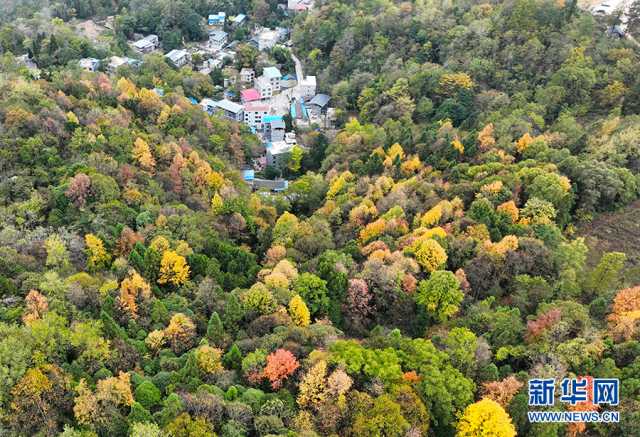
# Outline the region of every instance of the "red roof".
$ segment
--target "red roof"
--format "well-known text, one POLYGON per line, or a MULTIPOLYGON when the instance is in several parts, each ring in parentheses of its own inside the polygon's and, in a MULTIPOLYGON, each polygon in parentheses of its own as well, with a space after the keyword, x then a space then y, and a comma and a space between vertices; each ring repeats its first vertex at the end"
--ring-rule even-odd
POLYGON ((260 95, 259 91, 253 88, 249 88, 251 89, 246 89, 242 91, 241 92, 241 100, 244 102, 249 102, 259 100, 261 99, 261 95, 260 95))

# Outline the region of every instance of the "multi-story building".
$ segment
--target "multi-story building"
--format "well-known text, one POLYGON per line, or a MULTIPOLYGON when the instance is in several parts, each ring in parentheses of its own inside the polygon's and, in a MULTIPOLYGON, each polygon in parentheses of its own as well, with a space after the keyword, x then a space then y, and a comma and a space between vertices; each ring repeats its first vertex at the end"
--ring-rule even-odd
POLYGON ((228 36, 227 33, 221 30, 213 30, 209 32, 209 47, 215 50, 221 50, 226 44, 228 40, 228 36))
POLYGON ((268 104, 253 102, 244 105, 244 122, 249 126, 255 129, 259 130, 263 130, 263 118, 269 114, 270 108, 268 104))
POLYGON ((272 87, 273 93, 278 93, 281 89, 281 83, 282 75, 278 68, 274 67, 267 67, 263 69, 263 77, 268 79, 272 87))
POLYGON ((256 78, 254 83, 255 89, 257 89, 263 99, 267 99, 272 97, 274 93, 273 86, 271 82, 268 78, 264 76, 259 76, 261 77, 256 78))

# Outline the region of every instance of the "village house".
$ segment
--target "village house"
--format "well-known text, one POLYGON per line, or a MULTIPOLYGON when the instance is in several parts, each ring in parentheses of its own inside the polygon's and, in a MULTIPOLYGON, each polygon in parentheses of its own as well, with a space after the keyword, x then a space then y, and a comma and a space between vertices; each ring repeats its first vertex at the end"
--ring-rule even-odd
POLYGON ((159 47, 159 40, 158 36, 154 34, 150 34, 139 40, 133 43, 132 45, 134 49, 141 53, 149 53, 155 50, 159 47))
POLYGON ((280 39, 280 33, 276 30, 266 29, 262 29, 254 38, 258 50, 262 51, 267 50, 273 48, 277 44, 280 39))
POLYGON ((288 181, 280 178, 274 180, 255 178, 250 182, 250 184, 254 190, 266 190, 274 192, 280 192, 285 191, 288 187, 288 181))
POLYGON ((264 76, 259 76, 261 77, 256 78, 254 84, 255 87, 258 91, 263 99, 268 99, 272 97, 274 93, 273 92, 273 86, 268 78, 264 76))
POLYGON ((207 112, 210 115, 212 115, 216 108, 216 103, 217 102, 212 99, 208 98, 203 98, 200 103, 200 107, 201 106, 203 111, 207 112))
POLYGON ((231 23, 232 27, 236 28, 241 26, 246 23, 247 17, 245 14, 237 14, 232 20, 231 18, 231 23))
POLYGON ((268 115, 263 118, 263 124, 264 136, 266 140, 273 142, 284 141, 285 135, 286 126, 282 116, 278 115, 268 115))
POLYGON ((84 58, 79 60, 79 67, 87 71, 94 72, 98 69, 100 65, 100 61, 98 59, 94 58, 84 58))
POLYGON ((214 111, 215 113, 219 113, 226 118, 236 121, 240 122, 244 120, 243 111, 243 106, 241 105, 226 99, 214 102, 216 108, 214 111))
POLYGON ((313 8, 314 0, 287 0, 287 10, 294 12, 302 12, 310 10, 313 8))
POLYGON ((278 93, 281 89, 281 81, 282 75, 278 68, 274 67, 267 67, 263 69, 263 74, 262 76, 268 79, 271 85, 273 94, 278 93))
POLYGON ((108 65, 107 66, 107 71, 111 73, 116 72, 118 68, 126 65, 134 67, 139 66, 142 62, 138 60, 131 58, 126 57, 112 56, 108 65))
POLYGON ((219 12, 216 14, 210 14, 208 17, 208 25, 211 26, 219 27, 223 28, 226 20, 226 13, 224 12, 219 12))
POLYGON ((295 146, 295 144, 288 143, 284 141, 275 141, 271 142, 266 142, 266 157, 267 165, 280 169, 284 168, 287 164, 292 150, 295 146))
POLYGON ((186 50, 182 49, 173 49, 165 55, 165 58, 169 60, 177 67, 181 67, 185 65, 189 62, 189 58, 190 58, 189 54, 186 50))
POLYGON ((323 94, 317 94, 309 101, 307 105, 309 110, 315 117, 319 117, 323 114, 325 114, 328 108, 328 104, 330 100, 330 96, 323 94))
POLYGON ((249 68, 242 68, 240 72, 240 78, 241 82, 246 83, 252 83, 255 78, 255 72, 253 69, 249 68))
POLYGON ((268 116, 271 107, 267 104, 255 102, 251 102, 244 105, 244 122, 250 127, 257 130, 262 130, 263 128, 262 123, 263 117, 268 116))
POLYGON ((307 76, 299 82, 299 88, 301 91, 302 97, 306 100, 311 99, 316 93, 316 76, 307 76))
POLYGON ((259 92, 259 91, 254 88, 250 88, 248 89, 242 90, 240 93, 241 98, 241 102, 244 104, 255 101, 257 101, 261 100, 261 96, 259 92))
POLYGON ((281 88, 291 88, 296 86, 297 84, 297 79, 295 75, 291 74, 285 74, 281 79, 281 88))
POLYGON ((213 30, 209 32, 209 48, 216 50, 221 50, 226 44, 228 40, 228 36, 226 32, 219 30, 213 30))

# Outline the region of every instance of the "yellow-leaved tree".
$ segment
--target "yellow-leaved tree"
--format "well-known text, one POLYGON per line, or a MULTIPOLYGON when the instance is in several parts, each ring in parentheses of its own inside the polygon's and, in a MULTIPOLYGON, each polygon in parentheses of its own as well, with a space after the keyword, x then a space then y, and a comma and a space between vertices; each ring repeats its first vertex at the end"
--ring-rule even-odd
POLYGON ((170 250, 165 250, 161 260, 160 275, 157 282, 160 284, 165 284, 169 283, 178 286, 183 284, 188 280, 190 269, 186 262, 185 258, 174 251, 170 250))
POLYGON ((150 172, 153 172, 155 168, 156 162, 151 152, 151 150, 148 144, 145 140, 141 138, 137 138, 134 143, 132 152, 133 156, 138 162, 142 168, 150 172))
POLYGON ((432 272, 436 270, 447 261, 447 256, 445 251, 436 240, 428 238, 424 238, 418 240, 414 245, 414 255, 417 261, 423 268, 426 272, 432 272))
POLYGON ((302 298, 298 294, 291 299, 289 306, 289 313, 292 320, 294 324, 298 326, 305 327, 310 324, 310 313, 305 303, 302 298))
POLYGON ((199 368, 206 374, 215 374, 220 372, 224 369, 222 365, 222 350, 208 345, 201 345, 195 352, 196 361, 199 368))
POLYGON ((128 277, 123 280, 120 286, 120 293, 117 301, 119 308, 131 318, 135 320, 138 316, 138 305, 140 301, 148 300, 151 296, 151 291, 150 286, 137 272, 133 271, 128 277))
POLYGON ((503 437, 514 437, 516 434, 515 428, 511 421, 510 417, 500 404, 488 398, 485 398, 477 402, 468 406, 465 410, 457 426, 457 437, 476 437, 480 436, 503 437))
POLYGON ((180 353, 191 348, 196 334, 196 328, 194 322, 189 317, 182 313, 176 313, 171 317, 169 324, 164 330, 164 334, 175 353, 180 353))
POLYGON ((494 146, 496 142, 494 136, 494 127, 493 123, 488 123, 478 134, 477 140, 478 138, 479 147, 482 151, 486 151, 490 149, 494 146))
POLYGON ((89 270, 96 270, 105 267, 110 260, 110 256, 106 250, 103 241, 98 237, 93 234, 85 234, 85 240, 87 259, 87 266, 89 270))

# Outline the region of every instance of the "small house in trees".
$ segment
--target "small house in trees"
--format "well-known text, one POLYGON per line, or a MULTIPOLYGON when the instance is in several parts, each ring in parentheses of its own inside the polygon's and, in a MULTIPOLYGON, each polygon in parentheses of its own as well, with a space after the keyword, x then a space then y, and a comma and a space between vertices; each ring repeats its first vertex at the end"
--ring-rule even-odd
POLYGON ((279 32, 276 30, 267 29, 263 29, 253 38, 259 51, 267 50, 273 48, 277 44, 281 37, 279 32))
POLYGON ((135 67, 141 65, 142 61, 135 59, 126 57, 112 56, 108 65, 107 69, 110 73, 114 73, 119 68, 126 65, 128 66, 135 67))
POLYGON ((237 14, 232 20, 231 18, 231 23, 232 27, 236 28, 241 26, 245 24, 247 20, 247 16, 244 14, 237 14))
POLYGON ((214 102, 215 107, 214 112, 218 113, 229 119, 240 122, 244 120, 243 113, 243 106, 241 105, 226 99, 214 102))
POLYGON ((256 178, 251 181, 251 185, 254 190, 266 190, 274 192, 280 192, 285 191, 288 187, 288 181, 283 179, 278 179, 272 180, 256 178))
POLYGON ((268 166, 271 166, 279 169, 283 169, 288 163, 291 152, 295 146, 295 144, 288 143, 284 141, 275 141, 271 142, 266 142, 266 161, 268 166))
POLYGON ((181 67, 185 65, 189 62, 189 58, 190 58, 189 54, 186 50, 182 49, 175 49, 168 52, 164 57, 169 60, 174 65, 177 67, 181 67))
POLYGON ((287 0, 287 10, 294 12, 302 12, 310 10, 313 8, 314 0, 287 0))
POLYGON ((155 50, 159 47, 159 40, 158 36, 154 34, 150 34, 132 44, 135 50, 141 53, 149 53, 155 50))
POLYGON ((208 98, 203 98, 200 103, 200 105, 204 111, 212 115, 216 108, 216 103, 217 102, 212 99, 208 98))
POLYGON ((87 71, 94 72, 99 68, 100 62, 98 59, 94 58, 84 58, 79 61, 79 67, 87 71))

